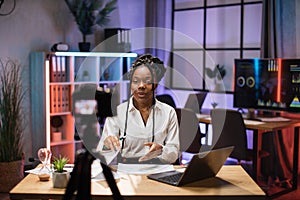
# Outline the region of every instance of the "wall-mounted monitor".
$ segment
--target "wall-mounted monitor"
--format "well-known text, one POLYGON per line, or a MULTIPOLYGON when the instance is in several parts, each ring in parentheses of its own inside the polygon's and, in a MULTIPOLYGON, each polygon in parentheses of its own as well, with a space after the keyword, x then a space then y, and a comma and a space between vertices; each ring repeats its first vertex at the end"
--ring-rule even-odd
POLYGON ((235 59, 234 103, 234 107, 239 108, 251 108, 265 110, 295 112, 300 112, 300 59, 283 59, 279 58, 273 59, 260 59, 257 58, 253 59, 235 59))

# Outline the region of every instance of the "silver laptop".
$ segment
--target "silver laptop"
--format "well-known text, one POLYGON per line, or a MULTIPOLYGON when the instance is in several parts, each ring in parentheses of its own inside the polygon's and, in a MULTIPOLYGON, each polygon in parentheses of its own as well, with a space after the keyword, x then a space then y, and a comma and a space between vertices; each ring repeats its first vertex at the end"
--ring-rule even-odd
POLYGON ((181 186, 189 183, 208 178, 214 177, 219 171, 235 147, 231 146, 229 147, 221 148, 199 153, 194 155, 191 160, 184 172, 175 171, 165 172, 153 174, 146 176, 150 179, 158 181, 176 186, 181 186))

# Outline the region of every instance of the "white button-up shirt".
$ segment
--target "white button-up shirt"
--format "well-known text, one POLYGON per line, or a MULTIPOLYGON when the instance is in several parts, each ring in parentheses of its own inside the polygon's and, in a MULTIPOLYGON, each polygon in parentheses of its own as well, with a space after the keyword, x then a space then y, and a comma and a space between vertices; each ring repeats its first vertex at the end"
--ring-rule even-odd
POLYGON ((98 146, 98 150, 102 150, 103 148, 105 138, 110 135, 114 135, 118 137, 124 136, 124 131, 126 120, 127 122, 126 138, 124 146, 121 152, 123 157, 128 158, 135 158, 140 157, 146 154, 149 148, 144 147, 144 143, 148 142, 152 142, 152 135, 154 134, 154 143, 155 142, 163 146, 162 153, 157 157, 164 163, 174 163, 178 157, 179 153, 179 126, 175 109, 168 105, 157 100, 154 106, 154 122, 153 119, 153 109, 151 108, 150 114, 145 126, 140 112, 134 106, 132 102, 132 97, 131 97, 128 109, 128 114, 127 121, 126 118, 127 106, 128 102, 125 102, 119 105, 117 109, 117 116, 107 118, 105 123, 100 141, 98 146), (153 124, 154 126, 154 133, 153 132, 153 124))

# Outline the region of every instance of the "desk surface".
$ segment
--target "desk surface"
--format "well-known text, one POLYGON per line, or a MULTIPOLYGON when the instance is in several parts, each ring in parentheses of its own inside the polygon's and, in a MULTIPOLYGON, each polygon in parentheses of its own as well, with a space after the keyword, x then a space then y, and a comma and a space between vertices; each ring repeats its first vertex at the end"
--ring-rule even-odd
MULTIPOLYGON (((300 120, 298 119, 291 119, 288 121, 273 121, 275 122, 269 121, 271 122, 266 122, 251 120, 245 119, 244 121, 247 129, 261 130, 266 131, 274 131, 281 130, 285 128, 292 128, 300 126, 300 120)), ((199 122, 209 124, 211 123, 211 120, 210 115, 206 114, 197 114, 197 116, 199 120, 199 122)))
MULTIPOLYGON (((253 176, 255 180, 257 180, 257 176, 260 171, 260 164, 259 153, 261 149, 262 143, 262 133, 270 132, 277 133, 282 133, 282 129, 293 129, 293 131, 287 131, 287 133, 292 133, 294 142, 293 147, 291 146, 293 148, 292 152, 293 156, 292 160, 293 164, 292 175, 292 190, 297 189, 298 183, 298 167, 299 139, 300 119, 292 118, 283 118, 282 122, 281 120, 274 119, 274 121, 270 120, 267 122, 252 120, 243 119, 247 130, 253 130, 253 176)), ((200 123, 211 124, 211 119, 209 114, 197 114, 200 123)), ((284 148, 282 144, 277 146, 280 148, 284 148)), ((284 152, 290 152, 285 149, 284 152)), ((287 192, 290 189, 288 188, 287 192)))
MULTIPOLYGON (((182 197, 186 199, 195 199, 195 197, 206 199, 213 199, 217 197, 232 199, 265 199, 265 194, 261 189, 240 166, 236 165, 237 166, 223 166, 222 168, 215 178, 211 178, 196 182, 180 187, 173 186, 148 179, 145 175, 121 175, 121 178, 117 182, 118 187, 122 195, 126 199, 151 199, 155 198, 162 199, 172 199, 182 197)), ((57 189, 52 187, 52 181, 44 182, 39 182, 37 175, 29 174, 15 187, 10 192, 10 198, 13 199, 36 198, 47 199, 56 198, 60 199, 64 193, 64 189, 57 189)), ((92 193, 93 199, 112 199, 110 189, 105 181, 92 181, 92 193)))

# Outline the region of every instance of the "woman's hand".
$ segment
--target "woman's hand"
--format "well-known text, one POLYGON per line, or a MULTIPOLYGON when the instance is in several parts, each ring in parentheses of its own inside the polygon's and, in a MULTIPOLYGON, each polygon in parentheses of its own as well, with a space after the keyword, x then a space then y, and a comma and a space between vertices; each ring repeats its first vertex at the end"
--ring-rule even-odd
POLYGON ((146 161, 156 157, 161 154, 162 150, 162 145, 159 144, 154 142, 148 142, 144 144, 144 145, 149 147, 149 151, 143 156, 139 159, 139 162, 146 161))
POLYGON ((118 137, 117 136, 113 136, 111 135, 107 137, 106 138, 104 141, 104 146, 105 146, 112 150, 118 150, 120 147, 120 142, 118 137))

